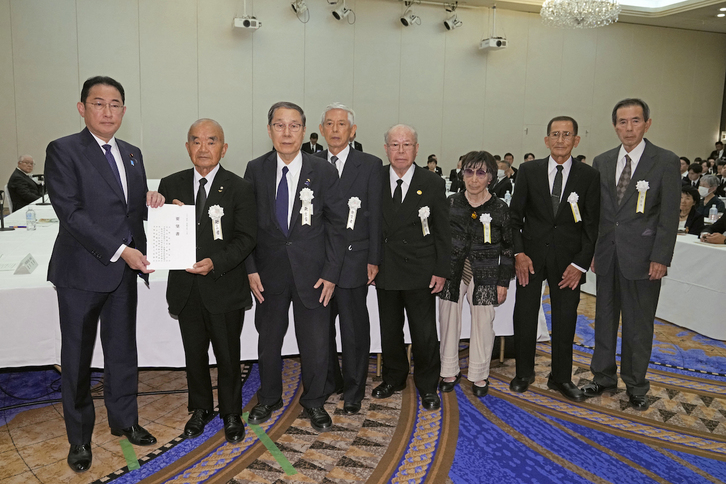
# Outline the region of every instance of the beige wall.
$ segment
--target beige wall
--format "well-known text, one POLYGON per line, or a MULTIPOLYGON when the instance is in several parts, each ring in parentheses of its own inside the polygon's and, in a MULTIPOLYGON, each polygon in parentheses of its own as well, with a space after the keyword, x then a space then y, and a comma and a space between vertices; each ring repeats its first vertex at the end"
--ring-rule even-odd
POLYGON ((47 142, 83 127, 75 106, 83 79, 98 74, 111 75, 126 87, 128 110, 118 136, 143 148, 149 177, 161 177, 189 165, 184 146, 186 130, 197 117, 214 117, 225 127, 229 148, 224 165, 242 175, 246 161, 271 149, 266 130, 266 111, 274 101, 288 100, 301 104, 308 114, 308 132, 317 130, 321 111, 331 100, 349 104, 356 110, 359 138, 366 150, 383 157, 382 132, 397 122, 413 124, 420 132, 421 158, 436 152, 444 169, 452 168, 458 155, 476 148, 498 153, 513 152, 518 163, 527 150, 544 156, 543 140, 546 122, 555 115, 570 114, 580 122, 582 141, 576 152, 592 157, 618 143, 609 120, 611 106, 622 97, 641 96, 652 106, 653 126, 648 135, 653 142, 690 157, 708 155, 717 136, 726 68, 726 35, 619 24, 595 30, 560 30, 543 27, 538 15, 499 10, 498 33, 507 35, 508 49, 485 53, 476 47, 490 25, 488 9, 459 9, 463 27, 449 33, 442 27, 443 7, 417 6, 423 25, 405 29, 400 26, 401 3, 393 0, 348 0, 358 17, 354 25, 335 21, 325 0, 309 0, 310 22, 302 25, 295 17, 287 0, 247 1, 264 25, 256 32, 232 28, 232 18, 242 14, 242 0, 0 0, 0 182, 10 174, 20 153, 32 154, 41 172, 47 142))

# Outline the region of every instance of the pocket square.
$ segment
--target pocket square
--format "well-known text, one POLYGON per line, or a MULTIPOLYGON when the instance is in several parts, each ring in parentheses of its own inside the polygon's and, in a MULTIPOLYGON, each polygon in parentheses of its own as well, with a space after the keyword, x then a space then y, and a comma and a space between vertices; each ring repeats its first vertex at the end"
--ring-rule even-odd
POLYGON ((653 236, 655 235, 655 231, 649 228, 647 228, 642 234, 642 236, 653 236))

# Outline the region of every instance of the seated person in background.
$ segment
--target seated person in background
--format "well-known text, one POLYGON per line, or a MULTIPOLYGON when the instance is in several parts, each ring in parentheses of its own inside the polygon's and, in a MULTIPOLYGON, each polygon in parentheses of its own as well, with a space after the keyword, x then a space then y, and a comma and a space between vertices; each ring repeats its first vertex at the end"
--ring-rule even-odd
POLYGON ((305 152, 310 154, 320 152, 324 150, 323 146, 317 143, 318 139, 318 134, 314 132, 310 134, 309 142, 301 144, 301 151, 305 152))
POLYGON ((524 156, 524 162, 531 161, 535 159, 535 155, 532 153, 526 153, 524 156))
POLYGON ((699 187, 699 182, 701 174, 703 170, 702 166, 699 162, 695 162, 689 165, 687 176, 683 180, 683 184, 687 184, 697 188, 699 187))
POLYGON ((451 184, 449 190, 450 191, 455 193, 464 190, 463 174, 461 173, 462 161, 465 155, 461 155, 457 163, 457 167, 451 170, 449 177, 451 184))
POLYGON ((716 196, 721 197, 726 197, 726 161, 722 160, 717 162, 717 174, 716 176, 719 182, 719 186, 715 192, 716 196))
POLYGON ((700 185, 698 189, 699 193, 702 198, 702 201, 696 209, 701 217, 708 217, 710 208, 715 205, 719 213, 724 213, 724 203, 715 194, 716 189, 719 187, 719 182, 715 175, 708 174, 702 177, 700 181, 700 185))
POLYGON ((709 168, 709 172, 714 175, 717 174, 716 159, 712 157, 709 157, 707 161, 709 168))
POLYGON ((711 173, 711 165, 708 160, 701 160, 700 163, 702 167, 702 176, 711 173))
POLYGON ((681 157, 679 158, 680 162, 680 173, 684 184, 688 183, 687 182, 688 169, 690 165, 690 160, 686 157, 681 157))
POLYGON ((703 217, 697 213, 696 207, 700 201, 700 197, 698 191, 693 187, 689 185, 683 185, 681 191, 680 214, 678 232, 692 234, 699 236, 703 230, 704 224, 703 217))
POLYGON ((8 193, 11 199, 13 207, 13 211, 17 211, 36 200, 42 196, 42 186, 38 184, 30 177, 34 167, 34 159, 29 155, 24 155, 19 158, 17 166, 7 183, 8 193))
POLYGON ((441 168, 437 166, 437 158, 435 154, 431 154, 428 158, 427 165, 429 171, 435 172, 437 175, 442 176, 442 170, 441 168))
POLYGON ((704 234, 701 238, 702 243, 703 242, 715 244, 726 244, 726 216, 722 216, 720 219, 713 224, 705 228, 705 231, 709 232, 708 234, 704 234))
POLYGON ((514 160, 514 156, 510 153, 506 153, 504 156, 504 161, 506 161, 509 167, 505 172, 506 176, 511 180, 513 184, 516 183, 516 178, 518 169, 513 167, 514 160))
POLYGON ((711 153, 709 157, 712 157, 718 160, 721 159, 726 158, 726 150, 724 150, 724 146, 722 142, 718 141, 715 144, 715 150, 711 152, 711 153))
POLYGON ((499 160, 497 163, 498 168, 497 175, 490 184, 489 191, 500 199, 504 199, 507 192, 513 192, 513 185, 511 180, 506 175, 509 165, 505 160, 499 160))

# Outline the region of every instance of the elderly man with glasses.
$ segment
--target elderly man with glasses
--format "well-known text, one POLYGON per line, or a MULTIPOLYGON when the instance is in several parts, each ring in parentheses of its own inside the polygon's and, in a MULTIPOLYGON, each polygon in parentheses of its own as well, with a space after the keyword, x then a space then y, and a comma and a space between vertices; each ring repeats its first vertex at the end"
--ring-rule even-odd
POLYGON ((14 212, 33 202, 42 196, 42 186, 37 183, 31 176, 35 164, 33 158, 29 155, 24 155, 19 158, 17 168, 11 176, 7 184, 9 195, 11 199, 14 212))

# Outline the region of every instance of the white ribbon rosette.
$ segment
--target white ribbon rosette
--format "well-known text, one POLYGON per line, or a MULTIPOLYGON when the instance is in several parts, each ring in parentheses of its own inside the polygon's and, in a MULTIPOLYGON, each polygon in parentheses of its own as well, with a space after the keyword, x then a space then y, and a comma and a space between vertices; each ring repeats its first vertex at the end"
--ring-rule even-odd
POLYGON ((213 205, 208 209, 208 214, 212 221, 212 228, 213 232, 214 240, 221 240, 223 239, 221 223, 221 219, 224 214, 223 208, 218 205, 213 205))
POLYGON ((313 210, 312 201, 314 197, 313 191, 309 188, 303 188, 300 192, 300 198, 302 205, 300 212, 302 216, 302 225, 311 225, 313 210))
POLYGON ((424 206, 419 209, 418 214, 422 224, 423 236, 430 235, 430 230, 428 222, 428 218, 430 215, 430 210, 428 206, 424 206))
POLYGON ((575 223, 582 222, 581 214, 579 210, 578 202, 579 200, 579 196, 576 192, 572 192, 568 197, 567 201, 570 205, 573 215, 575 223))
POLYGON ((346 229, 354 229, 356 219, 357 211, 361 206, 361 200, 357 197, 351 197, 348 202, 349 212, 347 222, 346 229))
POLYGON ((480 216, 480 221, 483 225, 484 239, 484 243, 492 243, 491 238, 491 226, 492 218, 489 213, 485 213, 480 216))
POLYGON ((649 189, 649 184, 646 180, 641 180, 636 183, 636 188, 639 193, 637 203, 636 213, 644 213, 647 190, 649 189))

